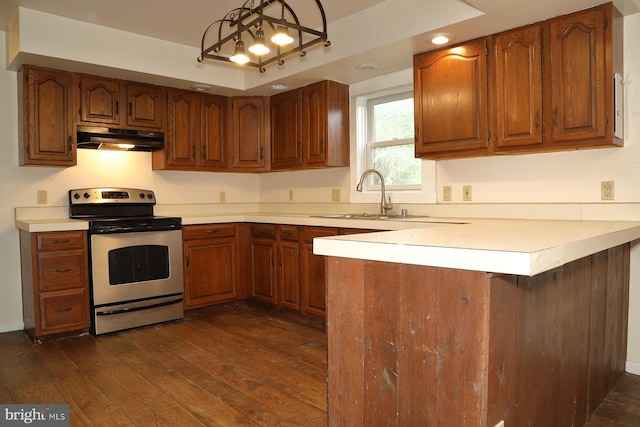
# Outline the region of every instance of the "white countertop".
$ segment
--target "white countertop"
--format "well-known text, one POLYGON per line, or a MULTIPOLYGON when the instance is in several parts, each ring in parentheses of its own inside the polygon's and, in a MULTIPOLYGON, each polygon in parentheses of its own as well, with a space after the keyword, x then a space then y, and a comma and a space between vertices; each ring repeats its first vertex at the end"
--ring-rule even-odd
MULTIPOLYGON (((385 220, 327 218, 315 217, 308 214, 285 214, 239 213, 205 214, 200 213, 195 215, 181 214, 183 225, 236 222, 250 222, 372 229, 382 230, 372 233, 316 238, 314 242, 314 253, 322 255, 491 272, 532 276, 578 259, 640 238, 640 222, 622 221, 577 221, 437 218, 432 217, 385 220)), ((28 219, 16 220, 16 226, 21 230, 32 232, 88 230, 87 221, 63 219, 28 219)))
POLYGON ((640 222, 614 221, 581 221, 472 219, 465 224, 441 225, 434 224, 430 227, 380 233, 319 238, 314 240, 314 254, 429 266, 532 276, 578 259, 640 238, 640 222))

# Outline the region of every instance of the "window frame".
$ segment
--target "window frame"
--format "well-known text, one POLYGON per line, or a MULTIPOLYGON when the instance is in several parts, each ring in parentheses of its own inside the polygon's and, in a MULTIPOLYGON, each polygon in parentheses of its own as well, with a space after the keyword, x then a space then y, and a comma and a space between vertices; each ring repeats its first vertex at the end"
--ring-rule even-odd
MULTIPOLYGON (((373 168, 372 159, 372 150, 376 148, 415 144, 415 137, 400 139, 396 139, 370 142, 371 137, 374 133, 374 107, 378 105, 410 98, 414 98, 413 84, 409 84, 387 89, 359 96, 356 99, 358 111, 357 119, 359 123, 357 128, 361 157, 361 164, 363 167, 360 173, 367 169, 373 168)), ((415 184, 394 185, 386 184, 386 191, 418 191, 422 190, 422 182, 415 184)), ((375 175, 370 175, 364 184, 364 191, 379 191, 381 187, 375 175)), ((420 166, 422 170, 422 163, 420 166)))

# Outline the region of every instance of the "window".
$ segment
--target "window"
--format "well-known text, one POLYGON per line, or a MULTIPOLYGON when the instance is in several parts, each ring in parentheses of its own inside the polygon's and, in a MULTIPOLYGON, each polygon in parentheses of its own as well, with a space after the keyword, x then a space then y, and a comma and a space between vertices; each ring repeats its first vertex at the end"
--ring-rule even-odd
MULTIPOLYGON (((357 127, 361 130, 359 140, 361 141, 365 158, 363 164, 365 169, 378 169, 384 177, 387 189, 397 190, 420 189, 421 183, 421 160, 414 157, 414 121, 413 92, 411 88, 405 87, 397 90, 360 97, 357 104, 362 108, 359 117, 362 123, 357 127)), ((379 178, 375 174, 371 174, 366 186, 367 190, 375 190, 380 188, 379 178)))

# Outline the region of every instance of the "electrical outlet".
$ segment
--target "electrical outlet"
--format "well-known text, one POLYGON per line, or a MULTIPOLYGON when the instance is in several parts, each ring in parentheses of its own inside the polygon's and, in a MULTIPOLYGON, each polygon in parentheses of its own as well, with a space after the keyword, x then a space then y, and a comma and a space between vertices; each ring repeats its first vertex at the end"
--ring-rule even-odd
POLYGON ((470 185, 464 185, 463 188, 463 201, 472 201, 472 186, 470 185))
POLYGON ((614 181, 602 181, 601 184, 601 200, 610 200, 608 201, 614 200, 614 181))
POLYGON ((332 201, 337 202, 339 202, 341 199, 341 190, 339 189, 332 189, 332 201))
POLYGON ((288 192, 288 199, 289 201, 293 201, 294 199, 294 191, 293 189, 289 189, 288 192))
POLYGON ((452 187, 450 186, 443 186, 443 201, 448 201, 448 202, 452 201, 452 187))
POLYGON ((48 202, 48 195, 47 190, 38 190, 37 195, 37 203, 40 204, 47 204, 48 202))
POLYGON ((226 202, 226 193, 224 191, 220 191, 219 194, 219 202, 223 203, 226 202))

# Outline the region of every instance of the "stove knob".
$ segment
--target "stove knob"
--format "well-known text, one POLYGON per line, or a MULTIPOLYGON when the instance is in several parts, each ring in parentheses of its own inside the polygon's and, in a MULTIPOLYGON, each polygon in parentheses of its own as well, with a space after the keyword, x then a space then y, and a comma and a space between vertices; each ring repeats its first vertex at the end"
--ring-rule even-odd
POLYGON ((79 200, 80 196, 78 193, 74 193, 73 196, 73 198, 77 200, 78 198, 79 200))
POLYGON ((89 193, 85 192, 83 195, 83 196, 85 199, 89 199, 90 197, 89 193))
POLYGON ((152 193, 148 193, 147 196, 148 199, 152 199, 153 197, 152 193))
POLYGON ((145 197, 144 193, 140 193, 139 195, 140 199, 144 199, 145 197))

